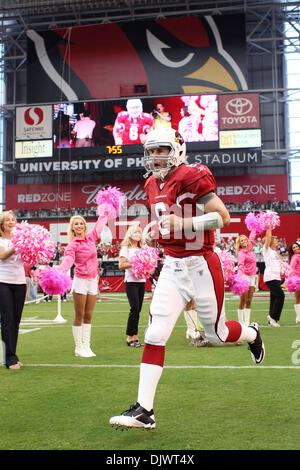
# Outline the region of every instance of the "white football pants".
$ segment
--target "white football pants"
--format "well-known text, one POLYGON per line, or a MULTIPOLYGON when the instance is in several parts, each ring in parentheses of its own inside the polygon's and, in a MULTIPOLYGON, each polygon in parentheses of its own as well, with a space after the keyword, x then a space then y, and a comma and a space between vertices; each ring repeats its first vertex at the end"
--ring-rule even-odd
POLYGON ((164 346, 169 338, 180 314, 188 301, 194 299, 197 312, 204 329, 207 340, 216 345, 222 345, 228 335, 228 329, 225 323, 224 294, 224 281, 222 267, 218 255, 214 252, 210 252, 203 256, 194 256, 183 258, 175 258, 167 256, 156 286, 150 308, 149 324, 145 333, 145 342, 152 345, 164 346))

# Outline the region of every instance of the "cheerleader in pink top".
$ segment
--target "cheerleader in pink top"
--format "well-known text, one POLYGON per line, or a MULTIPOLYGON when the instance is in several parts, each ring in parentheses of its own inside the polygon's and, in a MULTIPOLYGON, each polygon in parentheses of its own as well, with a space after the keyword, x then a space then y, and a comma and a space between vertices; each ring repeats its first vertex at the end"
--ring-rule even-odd
POLYGON ((90 348, 91 328, 91 324, 92 316, 97 297, 99 271, 96 245, 100 240, 102 230, 107 221, 107 217, 99 217, 92 230, 88 233, 86 220, 79 215, 71 217, 68 229, 68 243, 63 261, 57 269, 61 271, 66 272, 75 264, 73 285, 72 288, 75 313, 75 317, 72 328, 75 345, 75 355, 81 357, 91 357, 96 356, 90 348))
MULTIPOLYGON (((295 276, 300 277, 300 243, 298 242, 293 242, 289 247, 288 251, 289 255, 290 268, 291 267, 293 269, 295 276)), ((295 292, 295 302, 294 306, 296 314, 296 323, 300 323, 300 289, 295 292)))
POLYGON ((255 280, 257 269, 256 256, 253 250, 254 242, 256 234, 256 230, 251 230, 249 238, 245 235, 240 235, 236 240, 235 245, 238 261, 238 273, 246 277, 249 282, 249 289, 244 293, 240 296, 240 300, 238 310, 238 321, 239 321, 247 325, 250 323, 251 307, 252 300, 255 289, 255 280))

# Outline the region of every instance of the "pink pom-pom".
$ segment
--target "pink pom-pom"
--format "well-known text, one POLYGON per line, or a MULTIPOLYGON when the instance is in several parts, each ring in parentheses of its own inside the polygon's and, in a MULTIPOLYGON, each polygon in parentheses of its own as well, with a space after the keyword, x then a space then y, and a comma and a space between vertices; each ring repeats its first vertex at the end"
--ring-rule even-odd
POLYGON ((291 276, 294 272, 294 271, 288 263, 284 262, 280 262, 280 270, 281 278, 283 279, 291 276))
POLYGON ((269 228, 273 231, 276 227, 280 226, 280 218, 277 213, 270 210, 265 211, 267 212, 260 211, 259 216, 264 226, 265 231, 266 230, 269 228))
POLYGON ((234 273, 235 265, 235 259, 233 255, 227 250, 222 250, 222 251, 218 253, 220 259, 222 264, 223 272, 225 281, 228 282, 230 276, 234 273))
POLYGON ((38 273, 38 277, 39 283, 42 289, 46 294, 51 295, 63 295, 72 288, 72 278, 66 274, 58 270, 54 267, 50 267, 42 270, 38 273))
POLYGON ((53 258, 55 251, 55 244, 50 239, 52 234, 46 229, 39 225, 33 224, 29 224, 26 222, 22 222, 17 224, 13 232, 12 243, 17 253, 19 253, 23 262, 32 266, 39 264, 46 264, 53 258))
POLYGON ((288 292, 295 292, 299 290, 300 290, 300 277, 298 276, 289 276, 285 281, 285 286, 288 292))
POLYGON ((104 190, 99 190, 96 196, 97 210, 98 216, 103 217, 114 218, 118 217, 121 208, 124 203, 125 197, 123 193, 118 188, 114 187, 110 187, 104 190))
POLYGON ((142 250, 136 252, 130 261, 132 266, 131 271, 132 275, 137 279, 141 279, 150 277, 154 273, 157 263, 159 256, 157 250, 146 245, 142 250))
POLYGON ((259 234, 263 232, 264 228, 264 224, 260 217, 255 215, 253 212, 251 212, 246 216, 245 221, 245 223, 249 231, 255 230, 257 234, 259 234))
POLYGON ((242 275, 238 273, 233 275, 229 278, 229 282, 230 288, 232 293, 236 295, 241 295, 249 290, 249 281, 242 275))

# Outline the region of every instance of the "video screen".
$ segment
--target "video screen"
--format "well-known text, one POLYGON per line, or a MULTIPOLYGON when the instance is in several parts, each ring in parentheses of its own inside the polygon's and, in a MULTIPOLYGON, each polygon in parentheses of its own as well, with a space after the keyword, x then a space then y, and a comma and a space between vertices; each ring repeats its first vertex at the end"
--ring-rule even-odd
POLYGON ((151 98, 133 98, 122 100, 54 104, 53 133, 54 148, 71 148, 143 144, 147 133, 151 130, 160 126, 171 127, 179 132, 186 142, 218 142, 218 102, 216 93, 207 95, 199 95, 151 98))

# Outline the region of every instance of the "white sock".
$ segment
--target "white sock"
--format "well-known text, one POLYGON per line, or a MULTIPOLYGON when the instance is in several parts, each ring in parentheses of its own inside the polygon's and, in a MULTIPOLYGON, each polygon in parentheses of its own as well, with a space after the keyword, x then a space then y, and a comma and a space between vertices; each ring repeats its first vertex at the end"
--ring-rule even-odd
POLYGON ((248 326, 250 322, 250 318, 251 310, 250 308, 245 308, 244 311, 244 322, 246 326, 248 326))
POLYGON ((138 397, 137 401, 141 404, 140 405, 148 411, 152 410, 157 386, 161 376, 163 369, 163 367, 154 364, 142 363, 140 365, 140 377, 139 382, 138 397))
POLYGON ((253 342, 256 338, 257 334, 254 328, 246 326, 247 325, 241 324, 242 328, 242 330, 240 338, 239 337, 238 341, 246 341, 249 343, 253 342))

